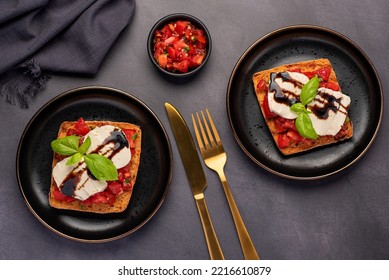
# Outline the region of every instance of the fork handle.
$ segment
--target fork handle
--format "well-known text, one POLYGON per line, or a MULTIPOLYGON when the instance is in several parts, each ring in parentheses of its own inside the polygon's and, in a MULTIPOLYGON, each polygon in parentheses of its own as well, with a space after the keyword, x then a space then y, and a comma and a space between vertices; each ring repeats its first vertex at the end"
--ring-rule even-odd
POLYGON ((223 187, 233 218, 238 235, 243 253, 246 260, 259 260, 260 258, 257 252, 249 234, 243 221, 240 214, 232 194, 230 188, 223 170, 218 170, 217 172, 219 176, 222 183, 223 187))
POLYGON ((201 221, 205 236, 207 245, 211 260, 224 260, 224 256, 222 251, 217 237, 210 217, 204 196, 200 197, 202 198, 195 198, 196 204, 201 220, 201 221))

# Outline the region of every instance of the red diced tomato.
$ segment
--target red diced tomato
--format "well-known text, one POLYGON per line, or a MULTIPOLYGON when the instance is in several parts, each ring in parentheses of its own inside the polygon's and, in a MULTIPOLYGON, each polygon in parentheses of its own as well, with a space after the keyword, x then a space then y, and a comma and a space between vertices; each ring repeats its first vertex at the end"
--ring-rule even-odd
POLYGON ((167 50, 169 58, 171 58, 173 60, 177 59, 176 58, 176 51, 173 47, 169 46, 168 48, 167 46, 167 50))
POLYGON ((92 201, 90 197, 85 200, 83 201, 80 201, 81 204, 85 206, 88 206, 92 204, 92 201))
POLYGON ((188 24, 188 21, 178 21, 176 22, 175 31, 180 35, 181 35, 185 32, 184 31, 188 24))
POLYGON ((123 131, 127 139, 127 140, 129 143, 130 148, 135 148, 135 144, 134 141, 136 140, 136 136, 133 136, 136 134, 136 130, 132 129, 123 129, 123 131))
POLYGON ((190 60, 191 62, 191 66, 195 66, 194 67, 201 65, 202 61, 203 63, 204 55, 196 54, 198 55, 196 55, 190 60))
POLYGON ((162 28, 161 33, 161 34, 164 40, 165 40, 170 37, 172 36, 173 32, 169 27, 170 26, 166 25, 162 28))
POLYGON ((117 195, 121 193, 122 192, 122 188, 121 184, 117 181, 111 181, 113 182, 109 182, 108 187, 108 189, 112 194, 117 195))
POLYGON ((278 116, 275 113, 271 112, 269 107, 268 100, 268 96, 266 95, 263 101, 263 107, 266 119, 267 118, 272 118, 278 116))
POLYGON ((279 134, 278 137, 277 143, 280 149, 281 148, 285 148, 289 146, 290 144, 290 140, 286 134, 287 133, 281 133, 283 134, 279 134))
POLYGON ((104 196, 103 192, 99 192, 101 193, 97 193, 90 197, 92 203, 94 204, 103 203, 107 203, 107 199, 105 195, 104 196))
POLYGON ((188 71, 189 66, 189 62, 188 60, 184 60, 182 61, 177 63, 173 63, 173 65, 174 69, 180 72, 185 73, 188 71))
POLYGON ((191 40, 191 37, 192 33, 190 29, 185 29, 184 34, 184 35, 187 40, 191 40))
POLYGON ((190 70, 198 67, 204 62, 204 58, 206 55, 207 39, 203 30, 197 28, 188 21, 181 20, 181 21, 172 22, 167 24, 162 28, 154 33, 154 57, 158 64, 164 69, 171 72, 179 72, 184 73, 190 70))
POLYGON ((257 85, 257 89, 259 90, 268 91, 268 88, 267 84, 265 80, 261 79, 258 83, 257 85))
POLYGON ((315 71, 318 76, 322 78, 323 81, 328 81, 331 71, 331 67, 324 67, 322 68, 321 68, 315 71))
POLYGON ((290 129, 296 131, 296 128, 294 120, 292 120, 286 119, 284 123, 283 122, 283 127, 287 129, 290 129))
POLYGON ((77 132, 73 129, 69 129, 67 132, 67 136, 69 136, 77 134, 77 132))
POLYGON ((91 202, 94 204, 100 204, 98 203, 108 204, 112 205, 115 201, 116 200, 115 196, 111 193, 106 191, 98 193, 94 194, 96 195, 91 196, 91 202))
POLYGON ((303 138, 297 131, 292 130, 288 130, 287 134, 286 132, 287 137, 291 140, 291 142, 295 143, 299 143, 300 142, 304 139, 303 138))
POLYGON ((173 44, 175 41, 180 40, 175 36, 172 36, 168 37, 168 38, 164 40, 164 43, 167 45, 173 44))
POLYGON ((75 125, 74 129, 76 133, 76 134, 83 135, 83 136, 87 134, 90 130, 89 126, 85 123, 84 119, 82 117, 80 118, 79 118, 75 125))
POLYGON ((205 44, 207 42, 205 37, 203 36, 194 36, 195 39, 199 42, 205 44))
POLYGON ((339 85, 336 84, 331 82, 321 82, 319 86, 322 87, 324 87, 330 89, 334 91, 339 91, 340 89, 339 85))
POLYGON ((130 178, 128 178, 124 181, 123 181, 122 185, 123 191, 127 191, 132 189, 132 185, 130 181, 130 178))
POLYGON ((166 68, 167 64, 167 60, 168 54, 160 54, 157 58, 158 63, 162 68, 166 68))
POLYGON ((283 126, 283 122, 282 124, 277 118, 274 122, 276 131, 278 133, 286 132, 287 130, 287 128, 283 126))
POLYGON ((65 202, 69 203, 75 200, 73 197, 67 196, 62 193, 58 188, 55 188, 53 192, 53 195, 56 200, 61 201, 65 201, 65 202))
POLYGON ((112 195, 114 194, 108 192, 104 192, 107 200, 107 202, 109 205, 113 205, 115 203, 116 199, 115 195, 112 195))
POLYGON ((304 76, 305 75, 310 79, 311 79, 317 74, 314 72, 303 72, 304 76))

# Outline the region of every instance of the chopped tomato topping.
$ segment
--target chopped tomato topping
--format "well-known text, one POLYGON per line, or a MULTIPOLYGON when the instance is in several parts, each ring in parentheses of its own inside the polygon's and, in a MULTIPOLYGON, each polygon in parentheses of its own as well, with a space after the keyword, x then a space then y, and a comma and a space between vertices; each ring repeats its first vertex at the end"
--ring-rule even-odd
POLYGON ((113 181, 108 184, 108 188, 109 190, 112 194, 117 195, 121 193, 123 191, 122 188, 121 184, 117 181, 113 181))
POLYGON ((92 204, 98 204, 100 203, 112 205, 115 201, 116 198, 115 197, 112 193, 104 191, 105 192, 101 192, 97 193, 91 197, 91 200, 92 204))
POLYGON ((311 79, 317 74, 314 72, 303 72, 304 76, 305 75, 310 79, 311 79))
POLYGON ((298 143, 302 141, 303 139, 303 138, 297 131, 293 130, 290 129, 286 134, 288 137, 293 143, 298 143))
POLYGON ((123 131, 126 137, 128 142, 129 142, 129 147, 131 148, 135 148, 135 144, 134 140, 135 141, 137 137, 136 132, 136 130, 132 129, 123 129, 123 131))
POLYGON ((178 70, 176 71, 184 73, 188 72, 189 66, 189 62, 188 60, 184 60, 180 62, 174 62, 173 65, 173 69, 178 70))
POLYGON ((267 95, 266 95, 263 101, 263 107, 266 119, 267 118, 273 118, 277 116, 275 113, 271 112, 269 106, 268 102, 268 98, 267 95))
POLYGON ((268 91, 268 87, 266 81, 262 79, 258 82, 257 87, 258 90, 262 90, 267 92, 268 91))
POLYGON ((279 147, 281 148, 285 148, 289 146, 290 144, 290 140, 286 134, 287 133, 283 133, 278 135, 278 140, 277 142, 279 147))
POLYGON ((89 134, 90 129, 88 125, 87 125, 82 117, 80 118, 79 118, 75 125, 74 129, 77 135, 78 134, 83 136, 86 135, 88 132, 89 134))
POLYGON ((173 72, 185 73, 192 69, 196 68, 202 64, 206 55, 207 39, 203 30, 197 28, 188 21, 183 20, 169 23, 161 29, 156 31, 154 35, 154 57, 160 66, 162 68, 168 71, 173 72))
POLYGON ((318 76, 322 78, 323 81, 328 81, 331 71, 331 67, 324 67, 322 68, 321 68, 315 71, 318 76))
POLYGON ((330 89, 334 91, 339 91, 340 89, 339 85, 336 84, 331 82, 321 82, 319 86, 322 87, 324 87, 330 89))
POLYGON ((294 120, 292 120, 286 119, 280 116, 278 116, 275 120, 274 122, 276 130, 279 133, 284 132, 290 130, 296 131, 296 128, 294 120))
POLYGON ((61 201, 65 201, 65 202, 69 203, 75 200, 73 197, 67 196, 62 193, 58 188, 55 188, 53 192, 53 195, 56 200, 61 201))
POLYGON ((163 54, 158 55, 157 59, 158 63, 162 68, 166 68, 168 60, 168 54, 163 53, 163 54))

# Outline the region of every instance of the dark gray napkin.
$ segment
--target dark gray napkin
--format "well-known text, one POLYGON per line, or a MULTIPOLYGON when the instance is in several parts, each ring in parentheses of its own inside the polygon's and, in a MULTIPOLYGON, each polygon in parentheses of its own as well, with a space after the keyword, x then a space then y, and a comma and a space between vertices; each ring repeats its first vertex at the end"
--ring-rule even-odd
POLYGON ((9 0, 0 0, 0 93, 7 102, 14 104, 18 102, 23 107, 28 107, 28 101, 42 89, 50 76, 55 73, 87 74, 92 75, 97 72, 105 56, 120 33, 131 21, 135 8, 135 0, 31 0, 27 1, 9 0))

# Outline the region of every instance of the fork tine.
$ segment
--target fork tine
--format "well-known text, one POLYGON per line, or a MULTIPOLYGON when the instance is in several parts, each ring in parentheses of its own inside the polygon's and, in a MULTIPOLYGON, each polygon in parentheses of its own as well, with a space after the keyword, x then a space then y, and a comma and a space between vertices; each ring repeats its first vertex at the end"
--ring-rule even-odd
POLYGON ((205 148, 206 149, 212 148, 211 147, 206 134, 204 130, 203 126, 198 113, 196 112, 197 117, 198 121, 198 122, 202 136, 203 140, 204 140, 205 148))
POLYGON ((192 120, 193 124, 196 137, 201 153, 204 149, 204 145, 202 140, 197 126, 196 123, 195 119, 193 114, 190 116, 192 116, 192 120))
POLYGON ((221 140, 215 125, 211 116, 207 108, 206 109, 206 113, 207 113, 210 124, 215 138, 216 140, 217 145, 222 145, 221 140))
POLYGON ((201 113, 203 120, 207 133, 209 139, 211 143, 211 147, 214 147, 216 144, 213 136, 208 125, 208 123, 202 110, 201 113))

